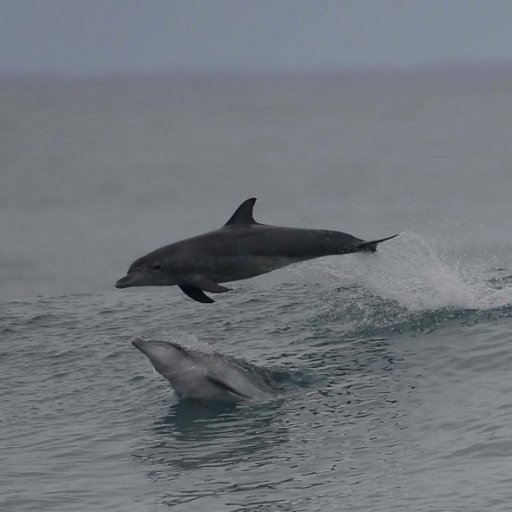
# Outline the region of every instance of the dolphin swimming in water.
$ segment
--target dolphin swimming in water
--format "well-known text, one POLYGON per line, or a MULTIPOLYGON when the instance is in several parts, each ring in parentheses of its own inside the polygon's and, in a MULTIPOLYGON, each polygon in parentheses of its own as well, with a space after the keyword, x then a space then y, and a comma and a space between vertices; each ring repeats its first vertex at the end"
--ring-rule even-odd
POLYGON ((216 352, 204 352, 196 349, 186 348, 176 343, 167 341, 149 341, 138 338, 132 342, 134 346, 147 356, 156 371, 168 380, 178 395, 184 398, 201 399, 223 401, 238 401, 266 396, 272 391, 277 389, 269 376, 261 372, 252 371, 234 360, 216 352))
POLYGON ((198 302, 207 303, 215 302, 203 292, 221 293, 231 289, 219 284, 254 277, 299 262, 325 256, 361 252, 375 252, 378 243, 394 238, 396 235, 372 241, 366 241, 345 233, 330 230, 291 228, 260 224, 254 220, 253 209, 256 199, 252 198, 242 203, 222 228, 159 248, 138 259, 129 267, 127 275, 116 282, 115 287, 120 288, 139 286, 165 286, 178 285, 185 294, 198 302))

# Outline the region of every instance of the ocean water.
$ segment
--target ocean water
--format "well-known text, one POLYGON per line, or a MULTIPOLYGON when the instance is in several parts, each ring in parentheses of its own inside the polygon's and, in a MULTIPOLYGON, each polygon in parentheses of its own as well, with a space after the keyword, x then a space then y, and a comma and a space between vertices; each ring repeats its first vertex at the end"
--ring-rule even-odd
POLYGON ((0 510, 5 511, 410 511, 509 511, 512 500, 512 221, 512 74, 506 70, 475 69, 460 71, 345 73, 325 75, 193 75, 66 80, 61 78, 5 79, 0 83, 0 397, 0 510), (255 219, 269 224, 336 229, 367 239, 402 233, 375 253, 322 258, 231 285, 234 291, 216 296, 216 304, 194 303, 174 287, 115 290, 113 285, 135 258, 167 243, 221 226, 244 199, 256 196, 255 219), (137 336, 217 351, 244 362, 251 371, 268 371, 280 387, 271 397, 232 405, 181 401, 130 342, 137 336))

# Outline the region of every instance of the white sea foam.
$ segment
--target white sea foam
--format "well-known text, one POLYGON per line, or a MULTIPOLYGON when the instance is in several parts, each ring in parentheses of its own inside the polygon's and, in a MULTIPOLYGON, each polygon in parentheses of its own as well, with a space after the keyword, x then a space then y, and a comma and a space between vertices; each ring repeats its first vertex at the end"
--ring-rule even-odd
MULTIPOLYGON (((413 311, 417 311, 447 307, 470 309, 493 309, 512 305, 512 286, 508 285, 500 288, 492 285, 490 279, 495 276, 488 266, 488 261, 466 261, 463 257, 445 254, 432 243, 416 234, 405 232, 391 242, 382 244, 376 254, 359 254, 322 260, 316 268, 327 272, 344 283, 357 283, 375 295, 395 301, 413 311)), ((305 268, 313 268, 312 264, 305 268)))

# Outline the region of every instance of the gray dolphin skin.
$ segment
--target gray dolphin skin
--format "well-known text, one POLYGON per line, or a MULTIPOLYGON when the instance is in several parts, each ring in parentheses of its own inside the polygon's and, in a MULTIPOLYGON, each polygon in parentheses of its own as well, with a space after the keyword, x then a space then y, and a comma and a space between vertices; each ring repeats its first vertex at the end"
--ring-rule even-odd
POLYGON ((215 352, 205 352, 195 349, 186 348, 176 343, 167 341, 151 341, 138 338, 131 343, 147 357, 156 371, 169 381, 173 388, 180 397, 201 400, 209 400, 235 402, 243 400, 261 398, 269 395, 273 391, 277 389, 269 377, 253 372, 239 364, 234 360, 215 352))
POLYGON ((159 248, 138 259, 129 267, 127 275, 116 282, 115 287, 120 288, 139 286, 167 286, 178 285, 185 294, 198 302, 207 303, 215 302, 203 292, 221 293, 231 290, 219 284, 255 277, 298 262, 331 255, 339 255, 357 252, 375 252, 377 244, 395 237, 395 235, 377 240, 366 241, 345 233, 330 230, 291 228, 260 224, 254 220, 253 209, 256 199, 250 198, 241 204, 222 228, 159 248))

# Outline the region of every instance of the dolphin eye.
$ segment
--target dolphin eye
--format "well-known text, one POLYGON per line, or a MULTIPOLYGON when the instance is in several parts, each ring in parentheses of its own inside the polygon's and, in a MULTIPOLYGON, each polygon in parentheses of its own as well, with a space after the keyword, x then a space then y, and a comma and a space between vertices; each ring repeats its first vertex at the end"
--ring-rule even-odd
POLYGON ((152 266, 151 265, 151 269, 157 270, 161 270, 162 269, 161 265, 157 264, 152 266))

